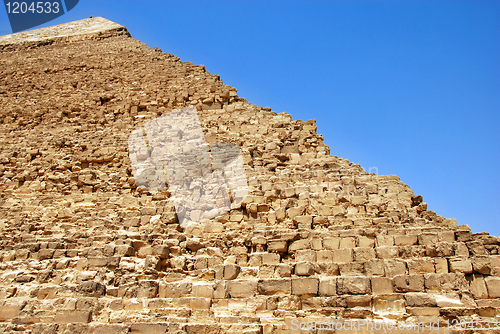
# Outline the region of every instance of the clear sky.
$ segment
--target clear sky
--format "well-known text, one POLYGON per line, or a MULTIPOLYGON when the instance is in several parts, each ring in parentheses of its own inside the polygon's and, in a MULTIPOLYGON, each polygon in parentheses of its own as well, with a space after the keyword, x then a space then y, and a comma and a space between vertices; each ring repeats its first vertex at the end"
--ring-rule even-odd
MULTIPOLYGON (((156 46, 194 64, 204 64, 209 72, 221 75, 224 83, 237 88, 239 94, 253 104, 270 107, 277 112, 287 111, 296 119, 316 119, 319 133, 323 134, 332 154, 344 158, 365 168, 375 167, 381 175, 396 174, 428 203, 428 209, 448 218, 456 218, 459 224, 468 224, 474 232, 486 232, 500 236, 500 130, 500 1, 424 1, 289 1, 168 1, 83 0, 69 13, 39 27, 53 25, 94 16, 101 16, 126 26, 133 36, 152 47, 156 46)), ((11 33, 5 9, 0 8, 0 36, 11 33)))

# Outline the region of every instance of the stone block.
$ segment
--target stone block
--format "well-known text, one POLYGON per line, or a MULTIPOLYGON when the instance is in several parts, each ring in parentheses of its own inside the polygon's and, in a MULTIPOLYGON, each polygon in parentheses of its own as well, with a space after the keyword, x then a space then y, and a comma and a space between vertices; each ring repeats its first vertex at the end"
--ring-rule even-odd
POLYGON ((337 285, 336 283, 337 279, 335 278, 321 278, 319 282, 319 296, 333 296, 337 295, 337 285))
POLYGON ((189 302, 189 307, 194 310, 209 310, 211 305, 211 298, 205 298, 199 297, 197 298, 191 298, 189 302))
POLYGON ((56 323, 89 323, 91 320, 91 311, 81 310, 58 310, 58 311, 55 316, 54 321, 56 323))
POLYGON ((393 277, 397 275, 404 275, 407 273, 406 268, 406 263, 401 260, 392 259, 388 260, 384 260, 385 266, 384 265, 385 276, 389 277, 393 277))
POLYGON ((408 269, 410 275, 423 274, 431 273, 435 273, 435 269, 434 260, 430 258, 425 258, 421 259, 412 259, 407 261, 407 265, 408 269))
POLYGON ((212 298, 213 298, 214 292, 214 286, 211 284, 196 284, 192 285, 192 290, 191 295, 195 297, 212 298))
POLYGON ((281 252, 286 253, 288 250, 288 245, 286 240, 270 240, 268 241, 267 242, 267 248, 268 252, 281 252))
POLYGON ((440 242, 444 242, 451 243, 455 242, 455 235, 454 231, 441 231, 439 232, 438 233, 438 241, 440 242))
POLYGON ((413 292, 409 292, 404 295, 406 302, 407 306, 412 307, 433 307, 437 306, 437 303, 435 298, 433 294, 423 293, 413 292))
POLYGON ((354 295, 365 294, 371 294, 371 287, 370 278, 364 277, 342 277, 337 280, 337 294, 350 294, 354 295))
POLYGON ((488 298, 488 292, 485 281, 482 275, 473 275, 472 280, 470 283, 470 290, 475 299, 484 299, 488 298))
POLYGON ((339 270, 341 275, 344 276, 360 276, 364 275, 364 264, 362 263, 340 263, 339 266, 339 270))
POLYGON ((491 276, 485 278, 485 282, 487 287, 489 298, 500 298, 500 277, 491 277, 491 276))
POLYGON ((359 247, 363 247, 372 248, 375 246, 375 238, 371 237, 364 236, 360 236, 358 240, 359 244, 359 247))
POLYGON ((340 241, 339 249, 349 248, 353 248, 356 247, 356 239, 353 237, 342 237, 340 241))
POLYGON ((323 239, 323 245, 326 250, 334 250, 339 249, 340 242, 340 238, 336 237, 332 237, 334 238, 327 238, 323 239))
POLYGON ((114 255, 119 257, 128 256, 133 256, 135 252, 134 248, 128 245, 117 245, 115 248, 114 255))
POLYGON ((416 245, 417 243, 417 235, 399 235, 394 237, 394 242, 395 246, 401 246, 416 245))
POLYGON ((357 307, 367 308, 371 308, 372 296, 368 295, 348 295, 346 298, 347 303, 347 307, 350 309, 357 307))
POLYGON ((169 332, 169 328, 168 324, 163 324, 143 323, 132 323, 130 326, 130 332, 132 333, 143 334, 164 334, 169 332))
POLYGON ((476 256, 471 258, 474 273, 478 273, 486 275, 490 275, 492 271, 491 260, 489 257, 476 257, 476 256))
POLYGON ((398 257, 399 253, 399 250, 397 246, 383 246, 375 248, 377 256, 377 258, 382 259, 390 259, 398 257))
POLYGON ((329 250, 321 250, 316 252, 316 258, 317 262, 322 263, 320 262, 332 263, 333 261, 333 251, 329 250))
POLYGON ((297 296, 304 297, 309 297, 316 296, 318 293, 319 280, 316 278, 292 278, 292 294, 297 296))
POLYGON ((275 253, 263 253, 262 256, 262 264, 279 264, 280 262, 280 255, 275 253))
POLYGON ((295 264, 294 271, 295 275, 302 276, 307 276, 314 275, 315 271, 315 269, 314 265, 310 262, 299 262, 295 264))
POLYGON ((391 294, 394 293, 393 282, 392 284, 392 279, 385 277, 372 277, 371 280, 371 285, 372 293, 375 295, 391 294))
POLYGON ((308 239, 303 239, 294 241, 289 245, 288 250, 289 252, 293 252, 299 250, 306 250, 310 249, 310 240, 308 239))
POLYGON ((258 290, 259 294, 267 295, 282 294, 291 294, 291 279, 265 279, 263 280, 259 280, 258 285, 258 290))
POLYGON ((354 249, 354 261, 359 262, 365 262, 376 258, 376 253, 374 249, 372 248, 363 247, 359 247, 354 249))
POLYGON ((313 262, 313 263, 317 261, 317 252, 313 250, 297 250, 295 254, 295 260, 298 262, 304 261, 313 262))
POLYGON ((384 266, 384 261, 382 260, 377 259, 373 259, 364 263, 364 271, 367 276, 383 276, 385 275, 384 266))
POLYGON ((290 277, 292 273, 293 268, 291 265, 287 264, 277 264, 275 268, 275 272, 278 277, 290 277))
POLYGON ((449 273, 448 272, 448 260, 445 258, 436 258, 434 259, 435 263, 435 267, 436 273, 441 274, 449 273))
POLYGON ((0 321, 9 321, 14 318, 18 316, 20 312, 25 306, 27 302, 26 300, 8 299, 10 300, 0 301, 0 321))
POLYGON ((120 258, 118 257, 109 257, 105 258, 88 258, 88 269, 91 270, 96 270, 102 268, 108 268, 113 269, 118 267, 120 262, 120 258))
POLYGON ((393 278, 393 285, 396 292, 421 292, 425 290, 424 283, 424 275, 398 275, 393 278))
POLYGON ((460 260, 450 259, 449 262, 449 268, 451 273, 460 272, 466 274, 470 274, 474 271, 473 270, 472 264, 470 260, 460 260))
POLYGON ((438 240, 438 236, 437 233, 422 233, 417 236, 419 245, 433 245, 437 244, 438 240))
POLYGON ((257 293, 257 288, 258 282, 255 280, 250 280, 233 280, 228 282, 228 291, 231 298, 247 298, 255 296, 257 293))
POLYGON ((352 249, 340 249, 336 250, 332 250, 332 258, 334 263, 339 263, 352 262, 353 260, 353 253, 352 249))
POLYGON ((178 298, 190 295, 192 290, 192 282, 170 282, 172 283, 167 283, 160 285, 159 292, 159 298, 178 298))
POLYGON ((394 246, 394 239, 393 235, 378 235, 376 238, 376 247, 393 246, 394 246))
POLYGON ((224 264, 223 275, 225 280, 232 280, 236 278, 239 274, 241 270, 240 266, 235 264, 226 264, 225 266, 224 264))

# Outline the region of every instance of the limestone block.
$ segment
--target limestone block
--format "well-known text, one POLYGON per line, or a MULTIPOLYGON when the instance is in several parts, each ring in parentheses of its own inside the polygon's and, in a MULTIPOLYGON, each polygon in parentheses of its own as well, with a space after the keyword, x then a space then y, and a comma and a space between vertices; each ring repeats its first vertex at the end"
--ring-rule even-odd
POLYGON ((323 247, 322 240, 318 238, 314 238, 312 239, 311 240, 311 247, 312 249, 317 251, 325 249, 323 247))
POLYGON ((281 252, 286 253, 288 250, 287 240, 270 240, 268 241, 267 242, 267 248, 268 252, 281 252))
POLYGON ((322 274, 329 276, 336 276, 340 275, 339 266, 338 264, 334 263, 318 263, 317 265, 317 269, 321 275, 322 274))
POLYGON ((376 258, 376 253, 374 249, 373 248, 361 247, 357 247, 359 248, 354 248, 354 261, 359 262, 365 262, 376 258))
POLYGON ((295 275, 302 276, 307 276, 314 275, 315 271, 314 265, 310 262, 299 262, 295 264, 294 271, 295 275))
POLYGON ((120 258, 118 257, 111 257, 107 258, 88 258, 88 269, 90 270, 94 270, 105 267, 110 268, 115 268, 119 266, 120 262, 120 258))
POLYGON ((316 252, 316 258, 318 263, 320 263, 324 262, 329 263, 333 262, 333 251, 327 250, 321 250, 316 252))
POLYGON ((303 297, 307 297, 316 296, 318 293, 319 280, 316 278, 292 278, 292 294, 298 296, 303 297))
POLYGON ((191 298, 189 302, 189 307, 194 310, 206 310, 210 309, 211 303, 211 298, 207 298, 200 297, 196 298, 191 298))
POLYGON ((316 254, 320 253, 313 250, 297 250, 295 254, 295 260, 298 262, 305 261, 312 262, 316 262, 318 257, 318 255, 316 254))
MULTIPOLYGON (((398 318, 406 314, 406 305, 405 301, 402 296, 397 294, 392 295, 385 295, 375 296, 373 299, 373 309, 376 314, 390 315, 391 317, 398 318)), ((403 332, 414 333, 418 333, 415 331, 406 331, 406 328, 403 332)), ((395 332, 399 332, 397 329, 395 332)))
POLYGON ((385 277, 372 277, 371 280, 371 285, 372 293, 376 295, 390 294, 394 293, 393 282, 392 284, 392 279, 385 277))
POLYGON ((393 285, 396 292, 420 292, 424 291, 424 275, 396 275, 393 279, 393 285))
POLYGON ((257 288, 258 282, 255 280, 233 280, 228 282, 228 291, 231 298, 246 298, 255 296, 257 293, 257 288))
POLYGON ((417 235, 399 235, 394 237, 394 242, 396 246, 400 246, 415 245, 417 244, 417 235))
POLYGON ((438 241, 441 242, 446 242, 451 243, 455 242, 455 235, 454 231, 441 231, 439 232, 438 233, 438 241))
POLYGON ((473 275, 472 281, 470 283, 470 290, 475 299, 484 299, 488 298, 488 292, 485 281, 482 275, 473 275))
POLYGON ((359 247, 364 247, 373 248, 375 245, 375 238, 371 237, 364 236, 360 236, 358 240, 359 244, 359 247))
POLYGON ((437 233, 423 233, 418 235, 418 244, 421 245, 433 245, 437 244, 439 238, 438 237, 437 233))
POLYGON ((455 256, 460 257, 469 257, 469 251, 467 245, 463 242, 457 242, 453 244, 454 246, 454 250, 455 256))
POLYGON ((486 275, 490 275, 492 270, 491 261, 492 260, 488 257, 476 257, 476 256, 471 258, 472 263, 474 272, 486 275))
POLYGON ((407 306, 412 307, 433 307, 437 306, 437 303, 435 298, 433 294, 414 292, 409 292, 404 295, 406 302, 407 306))
POLYGON ((392 259, 398 257, 399 253, 399 250, 397 246, 383 246, 375 248, 377 256, 377 258, 382 259, 392 259))
POLYGON ((448 272, 448 262, 446 258, 435 258, 434 260, 436 273, 441 274, 449 273, 448 272))
POLYGON ((364 263, 364 270, 366 275, 369 276, 383 276, 385 275, 384 266, 384 261, 382 260, 377 259, 373 259, 364 263))
POLYGON ((412 259, 407 261, 407 265, 409 272, 410 275, 433 273, 435 272, 435 267, 434 260, 431 258, 424 258, 422 259, 412 259))
POLYGON ((337 295, 337 286, 336 282, 337 280, 338 279, 329 277, 330 278, 321 278, 319 282, 319 296, 333 296, 337 295))
POLYGON ((394 246, 394 236, 392 235, 378 235, 376 238, 376 245, 377 247, 388 246, 394 246))
POLYGON ((288 250, 289 252, 293 252, 299 250, 303 250, 310 249, 310 240, 308 239, 303 239, 294 241, 289 245, 288 250))
POLYGON ((193 284, 190 282, 171 282, 173 283, 168 283, 160 285, 159 290, 159 298, 178 298, 191 295, 191 293, 193 284))
POLYGON ((339 263, 352 262, 353 260, 353 254, 352 249, 340 249, 336 250, 333 250, 332 253, 333 262, 335 263, 339 263))
POLYGON ((371 308, 372 296, 368 295, 348 295, 346 298, 347 303, 347 307, 350 309, 357 307, 367 308, 371 308))
POLYGON ((349 248, 353 248, 356 247, 356 239, 353 237, 343 237, 345 238, 341 238, 340 242, 339 249, 349 248))
POLYGON ((294 223, 298 224, 302 224, 306 225, 307 224, 310 226, 312 223, 312 218, 314 218, 310 215, 304 215, 302 216, 296 216, 294 219, 294 223))
POLYGON ((336 237, 332 237, 334 238, 327 238, 323 239, 323 245, 326 250, 334 250, 339 249, 340 242, 340 238, 336 237))
POLYGON ((371 294, 371 287, 370 278, 364 277, 344 277, 337 280, 337 294, 351 294, 355 295, 360 294, 371 294))
POLYGON ((223 271, 224 279, 227 280, 232 280, 236 278, 239 274, 241 270, 240 266, 235 264, 228 264, 224 265, 224 273, 223 271))
POLYGON ((472 274, 473 270, 472 264, 470 260, 463 260, 449 259, 449 266, 450 272, 454 273, 455 272, 459 272, 467 274, 472 274))
POLYGON ((168 333, 170 327, 166 324, 161 324, 139 323, 132 323, 130 326, 130 330, 132 333, 143 334, 161 334, 168 333))
POLYGON ((263 253, 262 256, 262 264, 279 264, 280 262, 280 255, 275 253, 263 253))
POLYGON ((285 264, 278 264, 275 269, 275 272, 278 277, 290 277, 292 273, 293 268, 291 265, 285 264))
POLYGON ((128 256, 133 256, 135 252, 134 248, 128 245, 117 245, 115 248, 115 250, 114 255, 119 257, 128 256))
POLYGON ((59 310, 56 314, 54 321, 56 323, 89 323, 91 320, 91 311, 79 310, 59 310))
POLYGON ((263 280, 259 280, 258 285, 258 293, 264 295, 285 294, 291 294, 291 290, 292 288, 291 283, 291 279, 265 279, 263 280))
POLYGON ((364 264, 362 263, 340 263, 339 266, 339 270, 341 275, 344 276, 359 276, 364 275, 364 264))
POLYGON ((500 298, 500 277, 492 277, 490 276, 485 278, 485 282, 487 287, 489 298, 500 298))
POLYGON ((27 302, 26 300, 10 299, 11 300, 0 301, 0 321, 8 321, 18 316, 19 312, 24 308, 27 302))

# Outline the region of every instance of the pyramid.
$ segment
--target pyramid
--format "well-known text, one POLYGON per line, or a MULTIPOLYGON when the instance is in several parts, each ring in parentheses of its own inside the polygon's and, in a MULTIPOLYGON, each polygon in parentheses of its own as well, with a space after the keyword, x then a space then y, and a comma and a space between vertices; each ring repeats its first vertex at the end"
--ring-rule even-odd
POLYGON ((131 37, 125 27, 102 18, 92 18, 56 26, 0 37, 0 234, 0 333, 387 333, 391 332, 418 333, 500 333, 500 238, 484 233, 472 233, 469 227, 428 210, 426 203, 395 175, 384 176, 366 172, 358 165, 331 154, 312 119, 306 122, 250 103, 203 66, 181 61, 178 57, 150 47, 131 37), (162 170, 151 163, 152 175, 141 171, 138 161, 148 161, 161 145, 184 153, 190 133, 176 132, 183 144, 156 144, 148 131, 168 127, 174 115, 196 115, 198 136, 203 150, 181 159, 185 167, 176 167, 170 172, 197 171, 206 157, 209 176, 229 176, 217 185, 191 187, 192 178, 176 187, 197 195, 196 200, 216 189, 207 210, 182 211, 172 177, 154 187, 149 185, 162 170), (239 161, 245 182, 236 190, 229 185, 236 172, 231 164, 239 161))

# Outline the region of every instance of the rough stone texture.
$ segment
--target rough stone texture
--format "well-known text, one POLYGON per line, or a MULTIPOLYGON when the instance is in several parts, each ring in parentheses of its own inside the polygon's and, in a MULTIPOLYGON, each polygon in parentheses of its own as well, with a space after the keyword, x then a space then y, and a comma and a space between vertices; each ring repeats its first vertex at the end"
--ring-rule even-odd
POLYGON ((98 17, 0 38, 0 230, 2 234, 0 250, 0 332, 59 333, 284 333, 292 318, 315 319, 391 319, 405 322, 486 319, 500 318, 500 239, 487 233, 471 233, 469 227, 437 215, 396 176, 381 176, 364 172, 360 166, 332 155, 316 130, 315 121, 296 121, 289 115, 250 104, 201 65, 181 62, 178 57, 150 48, 130 36, 124 27, 98 17), (251 194, 228 213, 182 230, 168 191, 149 192, 136 187, 128 155, 127 139, 131 132, 156 117, 187 106, 196 106, 207 143, 228 142, 241 148, 251 194))

